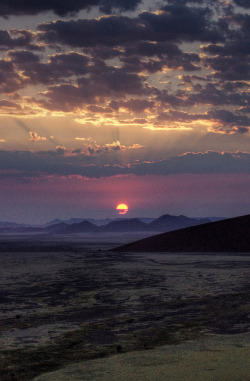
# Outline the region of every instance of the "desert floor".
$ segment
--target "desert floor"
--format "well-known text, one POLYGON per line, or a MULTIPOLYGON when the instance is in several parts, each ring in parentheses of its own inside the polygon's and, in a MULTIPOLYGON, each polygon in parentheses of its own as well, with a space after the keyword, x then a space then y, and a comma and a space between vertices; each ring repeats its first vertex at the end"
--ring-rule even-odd
POLYGON ((20 381, 37 380, 41 381, 112 380, 116 381, 163 380, 249 380, 249 334, 250 254, 227 254, 129 253, 111 253, 105 250, 127 241, 129 237, 124 235, 120 237, 88 237, 77 236, 64 238, 60 237, 25 237, 5 238, 5 251, 2 243, 0 257, 1 264, 0 271, 0 381, 20 381))

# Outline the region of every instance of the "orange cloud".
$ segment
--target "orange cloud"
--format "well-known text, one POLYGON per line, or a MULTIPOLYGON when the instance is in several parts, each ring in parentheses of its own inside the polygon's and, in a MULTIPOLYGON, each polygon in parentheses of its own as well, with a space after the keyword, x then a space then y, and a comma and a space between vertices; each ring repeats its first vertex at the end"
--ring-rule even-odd
POLYGON ((46 141, 47 139, 46 137, 42 137, 38 135, 38 133, 34 131, 30 131, 29 133, 30 139, 28 139, 32 142, 42 141, 46 141))

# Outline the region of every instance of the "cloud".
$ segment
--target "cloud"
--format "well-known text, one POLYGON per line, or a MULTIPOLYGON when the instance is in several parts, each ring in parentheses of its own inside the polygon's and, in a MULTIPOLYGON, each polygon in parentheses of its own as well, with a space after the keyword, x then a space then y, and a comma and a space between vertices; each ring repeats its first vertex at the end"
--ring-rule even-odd
POLYGON ((105 98, 114 96, 119 98, 124 97, 125 94, 138 95, 149 93, 151 89, 144 88, 143 78, 136 74, 127 73, 124 69, 120 68, 110 67, 103 65, 94 74, 86 78, 82 77, 77 80, 77 84, 74 85, 70 84, 63 84, 55 86, 49 86, 47 91, 43 95, 48 99, 37 101, 37 103, 42 107, 51 110, 58 110, 67 112, 79 109, 84 104, 94 103, 98 104, 98 99, 101 104, 105 98))
MULTIPOLYGON (((72 14, 70 18, 41 23, 35 33, 24 29, 0 30, 0 49, 6 49, 5 58, 0 59, 0 93, 4 95, 0 102, 1 114, 50 115, 69 113, 75 113, 72 118, 84 124, 127 125, 162 131, 176 128, 180 130, 191 129, 191 123, 203 121, 212 133, 241 134, 249 132, 249 102, 248 81, 250 74, 249 54, 250 16, 246 13, 247 2, 243 0, 235 0, 235 4, 245 7, 244 12, 224 1, 183 0, 165 1, 139 13, 127 14, 119 14, 121 10, 133 10, 141 1, 105 0, 62 2, 56 0, 35 2, 25 1, 21 5, 13 0, 3 4, 0 13, 7 15, 35 14, 45 11, 53 11, 59 15, 64 15, 94 6, 100 8, 108 14, 102 17, 91 18, 90 13, 87 18, 78 19, 72 14), (23 92, 17 93, 24 89, 29 96, 22 96, 23 92), (113 10, 119 10, 116 15, 113 10), (181 125, 182 122, 190 125, 181 125)), ((53 141, 46 132, 47 140, 53 141)))
MULTIPOLYGON (((200 174, 207 173, 250 173, 250 153, 240 152, 231 153, 227 152, 222 153, 211 151, 200 153, 188 153, 175 157, 159 161, 137 163, 126 166, 110 165, 99 166, 91 164, 90 157, 82 153, 69 153, 64 149, 53 151, 40 151, 36 152, 28 151, 12 151, 0 150, 0 174, 11 177, 14 172, 14 178, 24 179, 27 177, 39 177, 43 175, 68 176, 77 175, 90 178, 110 177, 111 176, 131 174, 143 176, 144 175, 161 175, 165 176, 173 174, 190 173, 196 173, 200 174)), ((106 148, 115 150, 119 143, 114 142, 106 148)))
POLYGON ((213 71, 213 76, 222 80, 236 81, 247 80, 250 78, 249 50, 250 38, 250 15, 246 14, 233 14, 227 18, 227 32, 225 35, 224 43, 218 44, 209 44, 202 47, 203 52, 208 56, 204 57, 204 65, 213 71))
POLYGON ((47 140, 46 137, 43 137, 39 136, 37 132, 33 131, 29 131, 29 133, 30 139, 28 139, 32 142, 45 141, 47 140))
POLYGON ((21 15, 34 15, 38 14, 42 12, 51 11, 60 16, 64 16, 70 13, 78 12, 83 9, 89 9, 94 6, 98 6, 101 11, 111 13, 115 9, 122 11, 134 10, 141 1, 142 0, 79 0, 69 1, 47 0, 35 0, 37 1, 24 0, 21 2, 14 0, 8 0, 7 2, 4 0, 0 0, 0 16, 21 15))
POLYGON ((145 33, 142 26, 139 24, 139 20, 123 16, 119 16, 111 15, 113 16, 104 17, 97 19, 84 19, 65 21, 61 20, 51 23, 43 23, 39 25, 40 34, 39 35, 40 40, 47 43, 64 44, 74 47, 92 47, 105 45, 110 47, 128 43, 134 39, 135 41, 142 39, 145 33))
POLYGON ((121 141, 116 141, 102 145, 102 146, 97 144, 94 140, 91 144, 88 144, 88 143, 84 145, 80 152, 81 154, 90 155, 95 155, 103 153, 108 153, 118 151, 124 151, 126 150, 126 146, 122 145, 120 142, 121 141))
POLYGON ((76 138, 74 139, 82 141, 85 143, 81 149, 74 150, 69 152, 69 154, 83 154, 88 156, 89 155, 96 155, 112 153, 120 151, 127 151, 127 150, 143 148, 143 146, 139 144, 136 143, 130 146, 126 146, 121 144, 119 140, 114 141, 111 143, 107 143, 103 145, 98 145, 96 141, 95 141, 91 138, 76 138))
POLYGON ((215 109, 208 112, 208 117, 216 122, 218 122, 218 126, 214 126, 209 129, 213 132, 227 133, 228 134, 239 133, 243 134, 249 132, 250 130, 250 118, 247 116, 233 113, 227 110, 217 110, 215 109))
POLYGON ((161 175, 165 175, 181 173, 249 173, 250 171, 248 167, 250 163, 250 153, 222 153, 211 151, 203 153, 186 153, 177 157, 174 157, 169 159, 151 163, 139 163, 132 168, 132 173, 139 175, 146 175, 150 174, 161 175))
POLYGON ((16 72, 14 66, 12 62, 1 59, 0 60, 0 93, 8 94, 11 93, 15 92, 17 90, 21 89, 24 85, 22 77, 17 73, 16 72))
POLYGON ((17 48, 23 48, 33 50, 43 50, 43 46, 34 43, 35 37, 35 33, 32 32, 28 30, 23 30, 13 29, 9 31, 7 30, 0 30, 0 50, 12 49, 17 48))
MULTIPOLYGON (((241 59, 237 56, 229 56, 225 57, 220 55, 210 58, 206 58, 204 61, 209 69, 213 70, 213 76, 223 81, 225 80, 229 81, 233 81, 250 80, 250 65, 247 59, 241 59)), ((231 54, 233 55, 233 50, 231 54)))
POLYGON ((68 77, 84 75, 88 72, 88 59, 86 55, 74 52, 55 54, 49 58, 48 62, 40 62, 40 57, 32 52, 26 50, 24 51, 9 51, 8 56, 17 69, 22 72, 26 79, 26 83, 34 85, 37 84, 47 84, 57 83, 58 81, 68 77))
POLYGON ((121 108, 125 108, 125 109, 136 113, 145 111, 147 109, 151 109, 155 105, 153 101, 150 101, 146 99, 138 99, 130 98, 129 100, 123 101, 125 100, 120 100, 118 101, 114 100, 110 101, 109 105, 111 109, 118 111, 121 108))
POLYGON ((1 100, 0 101, 0 110, 9 110, 7 111, 13 110, 17 110, 19 113, 21 109, 21 106, 18 104, 14 102, 6 100, 7 99, 3 99, 1 100))
POLYGON ((145 147, 137 143, 136 143, 134 144, 133 145, 128 147, 128 149, 141 149, 145 147))
POLYGON ((248 0, 234 0, 235 4, 244 8, 250 9, 250 4, 248 0))
POLYGON ((163 8, 157 13, 145 11, 134 18, 113 15, 89 20, 85 19, 73 20, 68 21, 58 20, 52 23, 42 23, 39 27, 39 34, 40 40, 46 43, 62 44, 66 44, 73 47, 86 47, 105 46, 112 47, 124 45, 141 41, 161 42, 172 41, 201 41, 214 42, 223 41, 223 37, 216 28, 215 24, 211 20, 211 11, 207 8, 188 7, 184 5, 168 5, 163 8))
POLYGON ((153 120, 154 126, 144 128, 154 129, 158 130, 171 129, 176 129, 180 128, 183 129, 187 129, 187 127, 181 125, 181 123, 187 124, 197 122, 206 122, 208 132, 228 134, 233 134, 238 133, 242 134, 250 132, 250 118, 247 116, 238 112, 239 113, 234 113, 224 109, 211 109, 204 113, 192 113, 170 109, 166 112, 160 112, 157 117, 153 120), (166 122, 169 124, 165 127, 166 122))
POLYGON ((88 141, 93 141, 93 138, 89 137, 88 138, 80 137, 75 137, 75 140, 85 141, 90 142, 88 141))

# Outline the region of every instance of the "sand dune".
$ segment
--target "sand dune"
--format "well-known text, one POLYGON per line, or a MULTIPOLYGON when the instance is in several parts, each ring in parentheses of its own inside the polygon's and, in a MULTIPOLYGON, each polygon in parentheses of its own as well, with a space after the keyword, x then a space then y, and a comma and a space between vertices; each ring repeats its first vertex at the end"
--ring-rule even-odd
POLYGON ((238 217, 224 220, 205 224, 186 228, 153 236, 128 244, 113 249, 113 251, 134 252, 170 252, 174 251, 183 252, 250 252, 250 215, 238 217))

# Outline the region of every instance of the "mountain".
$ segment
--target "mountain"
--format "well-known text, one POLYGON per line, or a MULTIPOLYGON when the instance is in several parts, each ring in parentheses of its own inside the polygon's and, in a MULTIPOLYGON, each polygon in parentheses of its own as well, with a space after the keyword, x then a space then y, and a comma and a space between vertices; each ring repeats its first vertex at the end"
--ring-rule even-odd
POLYGON ((178 216, 166 215, 162 215, 162 216, 148 224, 147 225, 149 231, 160 231, 164 232, 171 231, 187 227, 211 222, 210 220, 206 219, 201 219, 189 218, 183 215, 178 216))
POLYGON ((62 223, 66 223, 67 222, 60 219, 55 219, 53 220, 48 222, 44 224, 44 227, 48 227, 62 223))
MULTIPOLYGON (((120 221, 125 219, 123 218, 115 218, 113 219, 109 218, 103 219, 85 218, 70 218, 72 219, 65 220, 55 219, 45 224, 44 227, 48 227, 54 225, 56 225, 60 223, 64 223, 70 225, 71 225, 74 223, 79 223, 85 221, 91 222, 93 224, 97 226, 101 226, 106 225, 111 222, 116 221, 120 221)), ((148 223, 149 223, 155 220, 155 218, 150 218, 144 217, 146 218, 139 218, 137 219, 143 222, 148 223)), ((1 228, 1 224, 0 226, 1 228)))
POLYGON ((209 223, 160 234, 118 247, 111 251, 132 252, 214 252, 250 252, 250 215, 243 216, 209 223))
POLYGON ((128 232, 143 231, 147 230, 147 226, 148 225, 136 218, 132 219, 128 219, 116 221, 113 221, 108 224, 104 226, 99 227, 99 231, 102 232, 128 232))
POLYGON ((29 226, 25 224, 13 223, 15 222, 0 221, 0 229, 3 228, 16 228, 20 227, 29 226))
POLYGON ((44 228, 28 226, 24 226, 24 228, 21 224, 19 227, 0 227, 0 234, 21 234, 40 233, 44 233, 44 228))
POLYGON ((144 217, 146 218, 138 218, 139 221, 140 219, 140 221, 145 223, 148 224, 155 220, 157 218, 144 217))
POLYGON ((81 220, 83 219, 74 218, 64 221, 57 219, 50 222, 42 226, 23 226, 19 224, 13 226, 3 227, 0 226, 0 234, 59 234, 90 233, 98 233, 138 232, 167 232, 183 228, 206 223, 211 222, 209 219, 204 219, 190 218, 182 215, 178 216, 174 216, 165 214, 156 219, 152 218, 134 218, 130 219, 126 218, 106 219, 101 220, 91 219, 81 220))
POLYGON ((79 223, 67 224, 63 222, 57 223, 59 224, 52 225, 44 229, 44 231, 50 234, 65 234, 84 233, 88 232, 88 233, 97 231, 97 226, 87 221, 83 221, 79 223))

